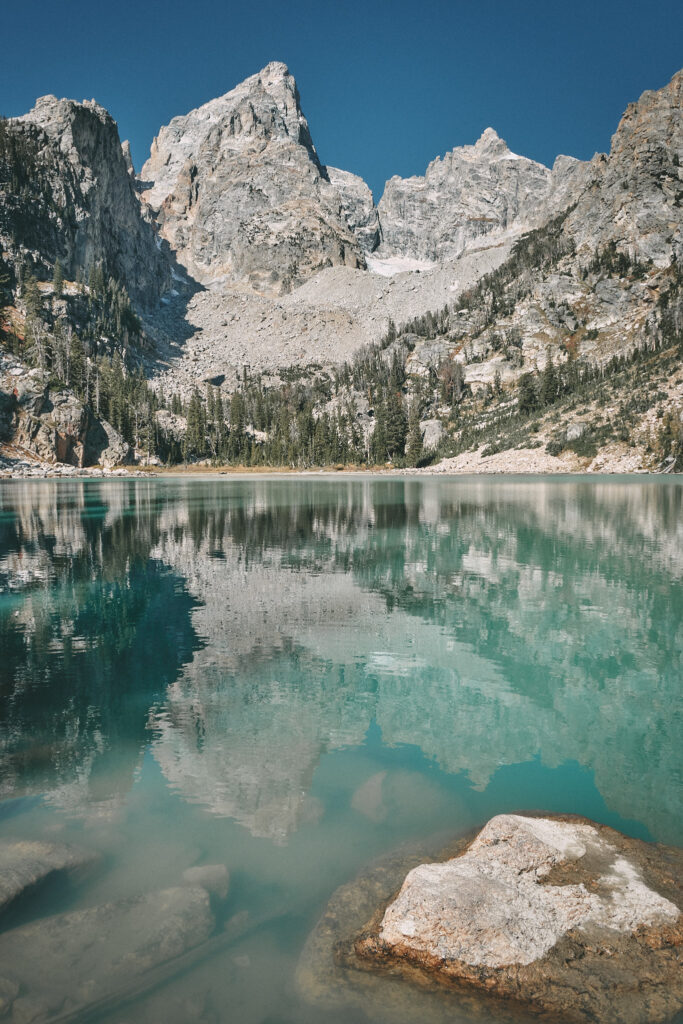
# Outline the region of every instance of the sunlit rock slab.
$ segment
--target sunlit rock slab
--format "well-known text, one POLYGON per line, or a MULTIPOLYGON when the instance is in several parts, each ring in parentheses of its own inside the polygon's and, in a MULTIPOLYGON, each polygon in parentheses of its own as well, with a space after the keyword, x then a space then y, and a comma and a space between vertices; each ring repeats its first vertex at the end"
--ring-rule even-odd
POLYGON ((446 851, 437 860, 415 864, 415 857, 396 858, 391 870, 377 869, 336 893, 308 943, 299 971, 300 983, 311 999, 320 999, 325 986, 335 988, 347 998, 368 984, 358 979, 361 971, 372 971, 375 982, 402 979, 407 1002, 415 1000, 417 989, 447 992, 460 1010, 483 1000, 492 1012, 544 1012, 570 1020, 638 1024, 671 1019, 683 1006, 679 951, 683 936, 680 883, 683 851, 644 843, 578 817, 500 815, 492 819, 472 841, 446 851), (375 912, 359 929, 358 920, 374 894, 375 912), (386 891, 400 873, 399 889, 386 891))

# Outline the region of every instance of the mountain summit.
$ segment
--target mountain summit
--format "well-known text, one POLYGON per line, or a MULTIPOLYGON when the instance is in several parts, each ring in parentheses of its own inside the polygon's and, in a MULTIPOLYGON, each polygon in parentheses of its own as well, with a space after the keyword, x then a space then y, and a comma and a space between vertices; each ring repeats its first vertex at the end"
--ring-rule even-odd
POLYGON ((394 177, 388 181, 378 207, 382 236, 382 244, 378 255, 389 257, 399 256, 434 261, 457 257, 472 242, 484 235, 530 225, 535 210, 548 194, 551 172, 541 164, 512 153, 493 128, 488 127, 475 144, 458 147, 430 163, 424 175, 406 178, 394 177))
POLYGON ((161 231, 190 273, 203 283, 219 279, 246 280, 254 289, 272 293, 285 292, 327 265, 365 266, 360 246, 344 217, 340 198, 318 158, 300 102, 297 84, 284 63, 273 62, 226 94, 170 122, 153 141, 151 155, 142 170, 142 197, 154 213, 161 231))

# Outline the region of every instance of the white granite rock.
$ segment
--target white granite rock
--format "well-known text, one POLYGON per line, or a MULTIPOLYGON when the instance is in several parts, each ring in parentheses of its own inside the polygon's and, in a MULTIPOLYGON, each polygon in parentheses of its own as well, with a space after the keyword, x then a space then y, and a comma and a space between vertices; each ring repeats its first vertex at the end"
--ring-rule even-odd
POLYGON ((339 195, 318 158, 300 103, 296 82, 283 63, 273 62, 230 92, 170 122, 153 141, 151 154, 141 171, 142 195, 159 222, 160 230, 189 272, 200 281, 246 280, 259 292, 282 294, 327 265, 365 266, 361 248, 345 217, 339 195))
POLYGON ((434 261, 454 258, 483 236, 529 225, 538 205, 547 196, 552 174, 545 166, 513 153, 492 128, 487 128, 476 144, 459 147, 430 163, 424 175, 404 179, 396 176, 388 181, 378 207, 382 239, 377 255, 383 257, 399 256, 434 261))
POLYGON ((75 877, 86 874, 97 862, 99 856, 91 851, 68 845, 32 840, 7 840, 0 843, 0 913, 21 895, 45 882, 48 878, 60 875, 75 877))
POLYGON ((596 925, 627 933, 643 926, 676 921, 679 908, 647 886, 638 870, 589 825, 501 814, 490 820, 464 855, 442 864, 422 864, 409 873, 396 900, 386 910, 378 936, 384 944, 476 966, 500 967, 537 961, 571 929, 596 925), (583 883, 554 885, 543 882, 555 865, 579 861, 589 853, 606 859, 604 870, 597 880, 597 891, 589 891, 583 883))

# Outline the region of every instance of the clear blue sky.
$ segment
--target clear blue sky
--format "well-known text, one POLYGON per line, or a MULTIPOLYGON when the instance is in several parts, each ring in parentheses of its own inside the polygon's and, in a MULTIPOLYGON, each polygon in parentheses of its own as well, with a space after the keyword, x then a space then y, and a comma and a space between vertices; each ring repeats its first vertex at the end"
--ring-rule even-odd
POLYGON ((159 125, 226 91, 273 59, 285 61, 298 81, 302 102, 321 161, 362 174, 378 197, 388 176, 422 173, 430 160, 457 145, 474 141, 491 124, 514 150, 550 165, 559 152, 586 158, 606 148, 625 106, 647 88, 661 88, 683 64, 683 1, 634 2, 627 0, 278 0, 243 2, 211 0, 116 0, 110 3, 76 0, 5 0, 1 22, 0 113, 9 116, 25 112, 41 94, 98 99, 118 121, 122 138, 130 138, 136 169, 140 168, 159 125))

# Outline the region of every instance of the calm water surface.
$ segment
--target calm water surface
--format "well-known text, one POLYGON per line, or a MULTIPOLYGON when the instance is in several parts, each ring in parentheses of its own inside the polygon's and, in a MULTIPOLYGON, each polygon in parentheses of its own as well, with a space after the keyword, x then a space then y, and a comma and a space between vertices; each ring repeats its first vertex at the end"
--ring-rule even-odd
POLYGON ((56 838, 103 852, 103 869, 68 895, 50 890, 24 905, 9 924, 178 884, 187 866, 222 862, 231 872, 231 889, 215 925, 245 910, 260 927, 169 985, 106 1020, 275 1022, 376 1021, 376 1008, 313 1006, 294 977, 303 945, 331 895, 375 858, 419 837, 466 832, 501 811, 536 809, 582 813, 640 838, 681 844, 681 687, 683 652, 683 486, 676 480, 343 478, 34 482, 0 483, 0 838, 56 838))

